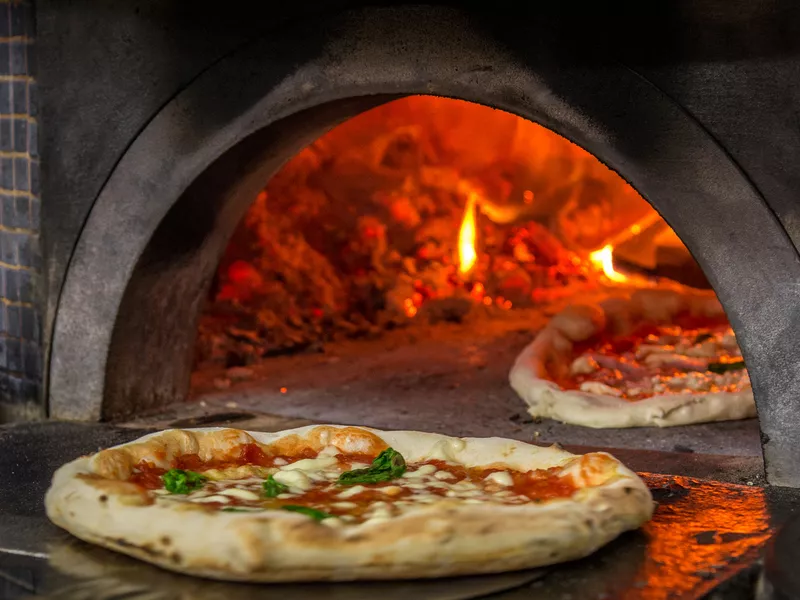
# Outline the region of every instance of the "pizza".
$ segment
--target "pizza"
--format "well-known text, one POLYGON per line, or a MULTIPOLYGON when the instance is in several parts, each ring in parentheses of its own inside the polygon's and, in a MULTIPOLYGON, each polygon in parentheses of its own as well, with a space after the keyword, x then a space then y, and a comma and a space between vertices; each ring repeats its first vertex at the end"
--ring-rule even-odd
POLYGON ((56 471, 44 501, 49 519, 81 539, 178 572, 218 579, 256 582, 422 578, 504 572, 556 563, 586 556, 627 530, 635 529, 651 518, 654 503, 644 482, 608 453, 573 455, 556 446, 546 448, 501 438, 457 438, 411 431, 382 431, 359 427, 319 425, 273 433, 214 428, 164 431, 72 461, 56 471))
POLYGON ((683 292, 672 290, 640 290, 627 297, 612 297, 596 305, 571 305, 554 317, 517 358, 509 376, 511 386, 528 405, 531 415, 594 428, 617 428, 647 426, 661 427, 754 417, 756 410, 748 373, 734 334, 716 297, 699 291, 683 292))

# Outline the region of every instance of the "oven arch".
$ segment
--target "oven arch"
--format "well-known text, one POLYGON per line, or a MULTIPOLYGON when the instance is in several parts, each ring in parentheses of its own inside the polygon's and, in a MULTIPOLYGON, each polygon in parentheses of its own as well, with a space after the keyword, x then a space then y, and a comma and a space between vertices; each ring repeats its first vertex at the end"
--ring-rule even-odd
POLYGON ((725 306, 750 367, 762 428, 768 479, 774 484, 800 484, 800 464, 791 457, 800 439, 791 417, 800 413, 800 381, 792 359, 800 333, 800 303, 795 302, 800 262, 787 234, 747 177, 698 122, 649 82, 622 64, 575 62, 557 42, 523 48, 500 32, 486 33, 457 10, 426 7, 361 10, 302 25, 259 39, 214 65, 162 109, 130 145, 95 202, 72 257, 58 302, 49 365, 49 413, 52 418, 91 420, 157 407, 182 397, 186 392, 199 303, 229 236, 261 185, 296 151, 340 121, 390 99, 409 94, 433 94, 482 103, 540 123, 581 146, 624 177, 662 214, 694 255, 725 306))

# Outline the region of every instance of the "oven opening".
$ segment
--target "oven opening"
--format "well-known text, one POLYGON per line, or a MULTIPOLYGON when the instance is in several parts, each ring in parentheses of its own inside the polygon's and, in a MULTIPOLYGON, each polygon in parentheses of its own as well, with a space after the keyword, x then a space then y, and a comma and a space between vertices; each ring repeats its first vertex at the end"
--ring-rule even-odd
POLYGON ((673 230, 632 186, 588 152, 542 126, 505 112, 464 101, 413 95, 384 104, 338 125, 288 161, 259 192, 230 240, 212 282, 200 320, 195 348, 191 398, 196 404, 215 406, 230 417, 263 413, 313 421, 430 430, 456 435, 532 435, 538 440, 679 451, 760 453, 750 421, 707 424, 659 432, 651 428, 604 431, 530 419, 524 404, 509 386, 508 373, 517 355, 555 314, 573 302, 598 303, 620 290, 711 290, 702 271, 673 230))

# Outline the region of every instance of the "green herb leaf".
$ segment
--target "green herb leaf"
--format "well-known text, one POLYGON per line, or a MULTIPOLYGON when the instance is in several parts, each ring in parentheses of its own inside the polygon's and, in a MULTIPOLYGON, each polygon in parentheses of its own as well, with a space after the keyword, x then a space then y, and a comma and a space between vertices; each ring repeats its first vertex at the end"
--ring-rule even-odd
POLYGON ((167 491, 176 494, 187 494, 202 487, 208 478, 196 472, 177 469, 171 469, 162 476, 162 480, 167 491))
POLYGON ((741 370, 745 368, 745 364, 743 360, 738 361, 726 363, 721 362, 709 363, 708 367, 708 371, 717 374, 722 374, 728 372, 741 370))
POLYGON ((318 521, 320 521, 324 519, 333 517, 333 515, 309 507, 298 505, 283 505, 281 508, 288 511, 304 514, 318 521))
POLYGON ((221 509, 224 512, 257 512, 255 511, 241 508, 233 507, 226 507, 221 509))
POLYGON ((376 457, 369 468, 362 469, 358 469, 346 472, 341 474, 337 481, 341 485, 352 485, 366 483, 376 483, 388 481, 402 476, 406 470, 406 464, 402 455, 391 448, 387 448, 376 457))
POLYGON ((705 333, 701 333, 696 336, 693 342, 694 345, 699 344, 713 338, 713 334, 706 332, 705 333))
POLYGON ((272 498, 276 497, 280 494, 285 492, 288 490, 288 486, 285 485, 278 482, 274 479, 273 475, 269 475, 267 479, 263 483, 263 488, 265 492, 266 497, 272 498))

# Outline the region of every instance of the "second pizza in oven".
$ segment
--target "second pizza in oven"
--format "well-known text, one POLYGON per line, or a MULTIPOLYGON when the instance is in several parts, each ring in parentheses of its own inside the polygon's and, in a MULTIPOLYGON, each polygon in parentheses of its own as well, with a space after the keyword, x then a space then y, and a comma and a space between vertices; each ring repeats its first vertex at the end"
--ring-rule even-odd
POLYGON ((669 290, 640 290, 627 297, 614 297, 595 305, 571 305, 554 317, 518 357, 510 373, 511 385, 527 404, 531 415, 588 427, 613 428, 648 426, 662 427, 754 417, 756 413, 750 381, 736 338, 720 304, 713 294, 696 291, 685 293, 669 290))

